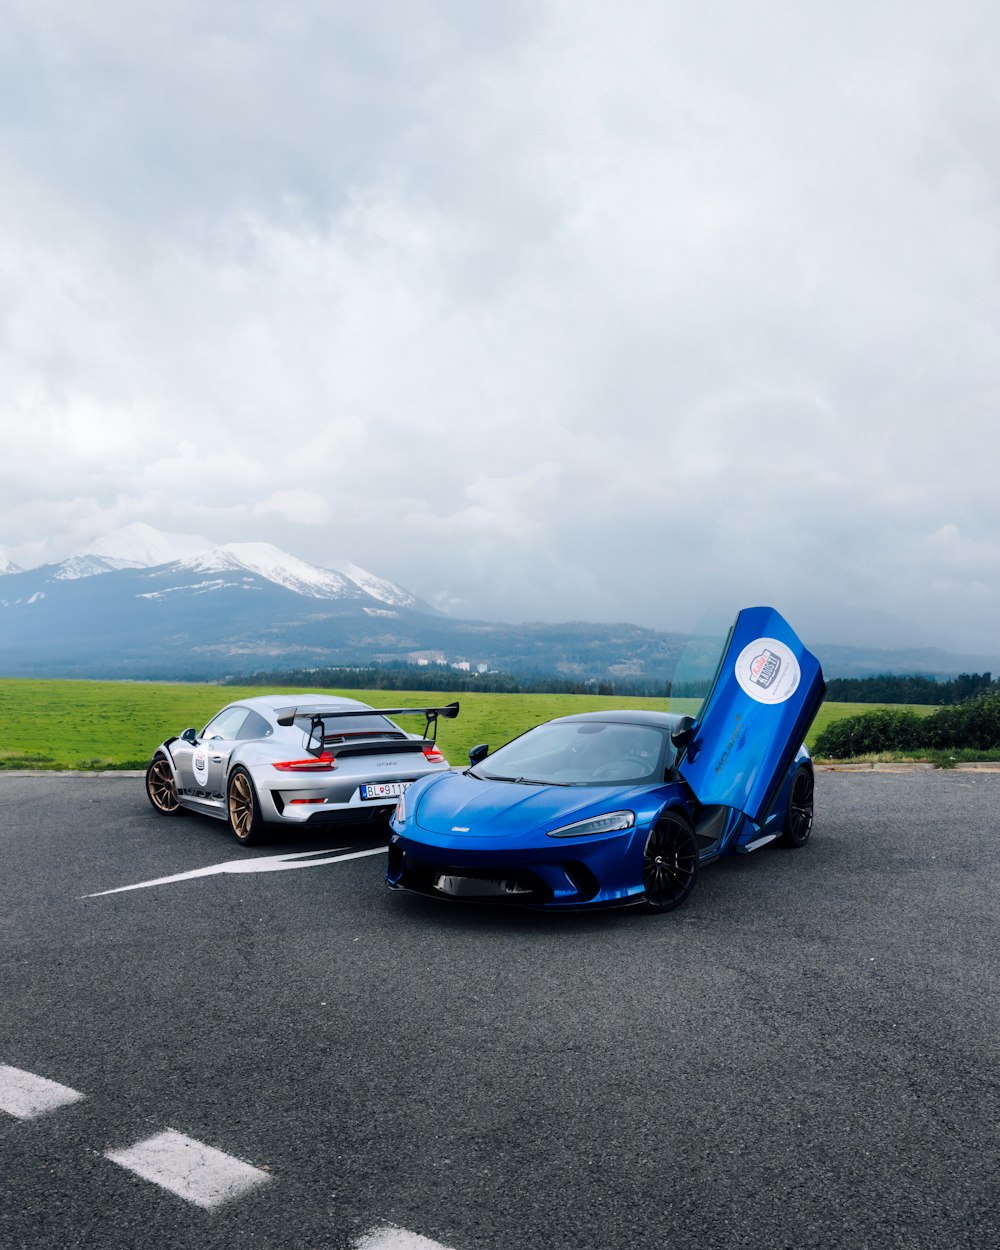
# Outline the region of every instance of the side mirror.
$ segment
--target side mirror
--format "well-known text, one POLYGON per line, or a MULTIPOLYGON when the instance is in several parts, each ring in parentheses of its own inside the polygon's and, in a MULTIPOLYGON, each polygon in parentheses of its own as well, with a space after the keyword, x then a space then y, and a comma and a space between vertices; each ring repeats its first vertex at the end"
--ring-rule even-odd
POLYGON ((182 740, 192 745, 198 744, 197 734, 195 728, 187 728, 182 732, 181 737, 182 740))
POLYGON ((685 748, 689 743, 694 735, 696 727, 696 721, 691 716, 683 716, 671 734, 671 741, 678 750, 685 748))
POLYGON ((489 748, 488 744, 478 744, 469 750, 469 757, 470 767, 474 766, 487 756, 489 748))

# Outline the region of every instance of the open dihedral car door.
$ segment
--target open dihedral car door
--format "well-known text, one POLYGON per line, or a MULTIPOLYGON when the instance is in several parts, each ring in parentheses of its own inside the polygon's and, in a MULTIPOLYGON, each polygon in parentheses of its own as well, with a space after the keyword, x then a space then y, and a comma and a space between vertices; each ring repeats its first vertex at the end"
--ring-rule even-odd
POLYGON ((702 805, 720 804, 743 811, 757 826, 765 819, 785 776, 823 700, 826 689, 819 661, 804 646, 782 616, 771 607, 755 607, 742 610, 735 622, 711 690, 703 706, 680 771, 702 805))

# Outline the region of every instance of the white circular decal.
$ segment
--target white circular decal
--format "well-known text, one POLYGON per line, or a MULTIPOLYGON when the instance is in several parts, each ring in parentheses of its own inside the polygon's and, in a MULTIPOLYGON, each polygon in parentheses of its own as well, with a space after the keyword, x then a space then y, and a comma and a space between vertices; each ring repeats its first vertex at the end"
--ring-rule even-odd
POLYGON ((735 672, 738 683, 745 693, 756 701, 766 704, 777 704, 787 701, 795 692, 800 682, 800 668, 796 657, 787 645, 776 639, 766 637, 757 639, 744 647, 736 661, 735 672))
POLYGON ((207 757, 204 752, 200 751, 195 753, 193 760, 195 780, 198 784, 203 786, 207 784, 207 757))

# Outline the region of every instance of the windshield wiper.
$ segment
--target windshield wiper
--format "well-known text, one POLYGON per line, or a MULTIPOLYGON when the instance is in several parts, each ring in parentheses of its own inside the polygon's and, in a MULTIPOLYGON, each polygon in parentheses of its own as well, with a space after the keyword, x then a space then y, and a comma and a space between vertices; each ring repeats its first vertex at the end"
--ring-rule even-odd
POLYGON ((480 780, 502 781, 506 783, 545 786, 549 785, 566 786, 574 783, 561 782, 531 778, 522 776, 512 777, 478 773, 471 768, 465 770, 465 775, 480 780))

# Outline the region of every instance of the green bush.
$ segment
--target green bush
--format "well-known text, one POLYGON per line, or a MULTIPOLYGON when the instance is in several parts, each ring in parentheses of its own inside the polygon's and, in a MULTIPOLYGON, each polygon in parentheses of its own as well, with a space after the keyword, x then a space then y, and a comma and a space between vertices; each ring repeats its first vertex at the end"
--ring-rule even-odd
POLYGON ((897 709, 878 709, 853 717, 849 717, 833 722, 817 736, 813 749, 816 755, 833 758, 848 758, 859 755, 889 751, 913 751, 924 747, 924 724, 926 719, 909 710, 897 709))
POLYGON ((928 746, 936 748, 972 748, 988 750, 1000 746, 1000 692, 988 692, 960 704, 943 707, 925 719, 928 746))
POLYGON ((814 751, 819 756, 842 759, 868 754, 956 749, 989 750, 1000 748, 1000 692, 988 692, 956 705, 945 706, 926 717, 901 709, 881 709, 832 722, 815 738, 814 751))

